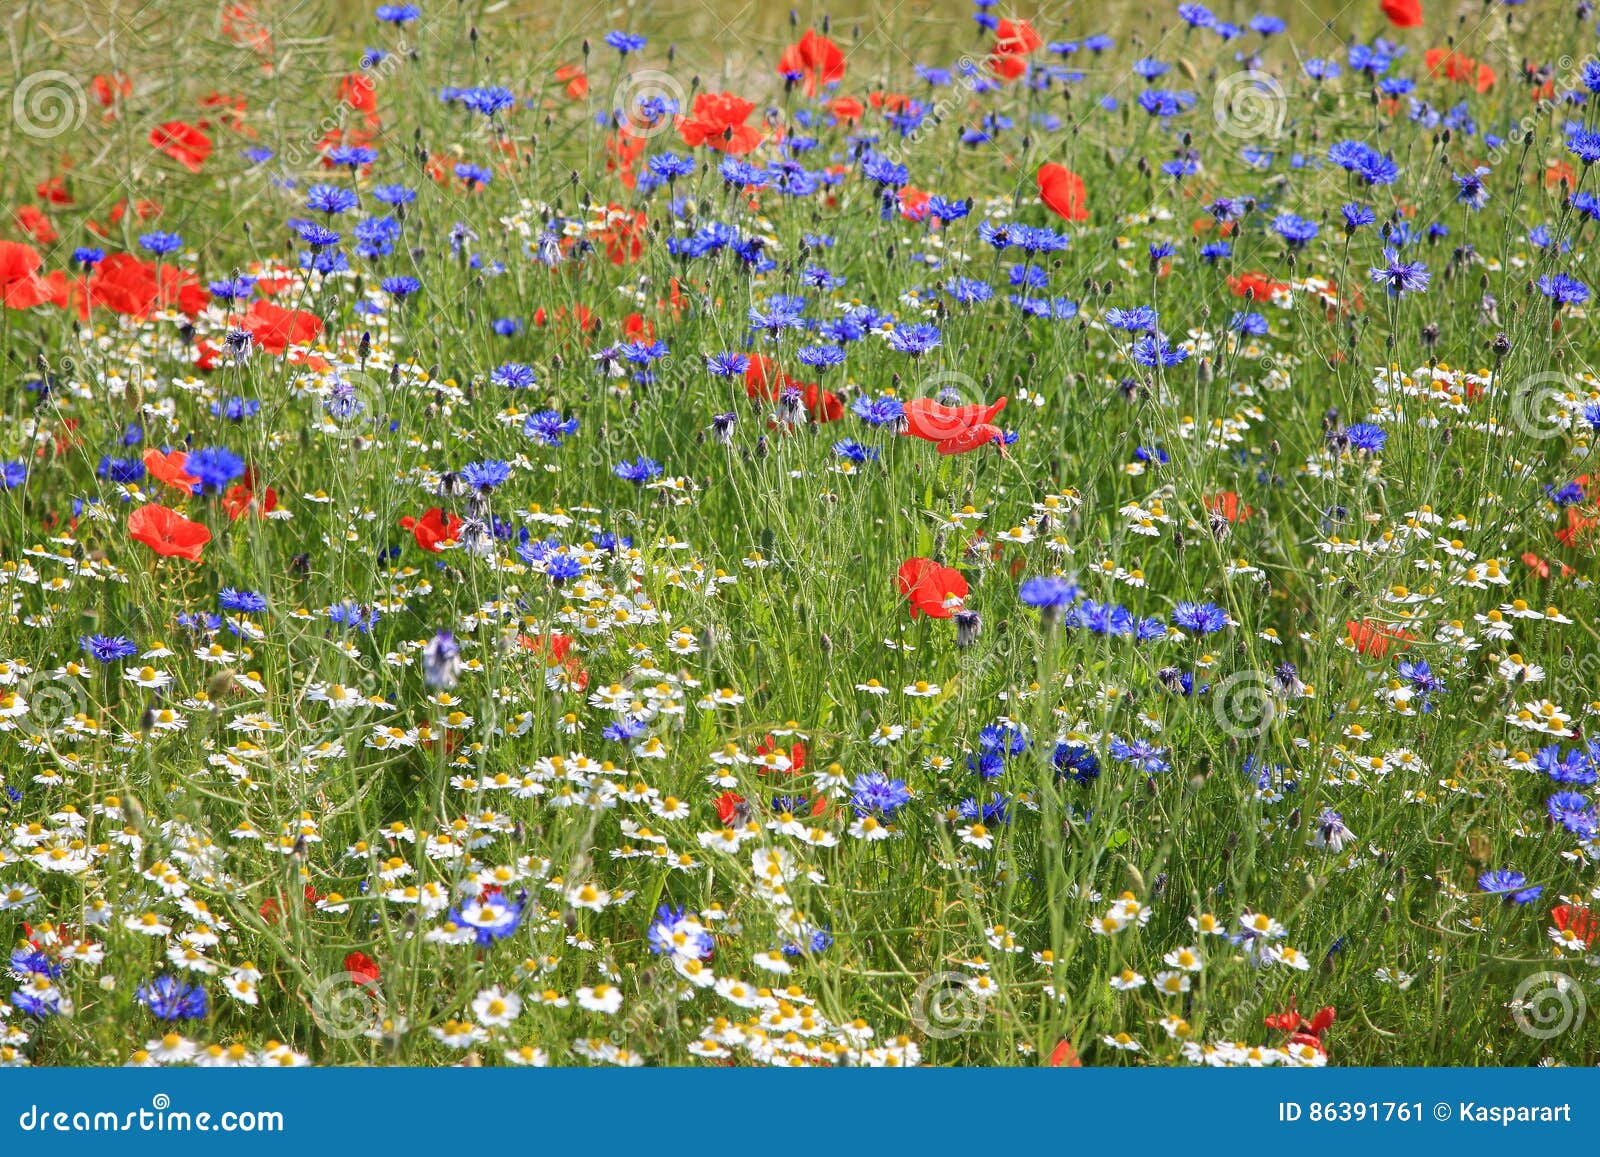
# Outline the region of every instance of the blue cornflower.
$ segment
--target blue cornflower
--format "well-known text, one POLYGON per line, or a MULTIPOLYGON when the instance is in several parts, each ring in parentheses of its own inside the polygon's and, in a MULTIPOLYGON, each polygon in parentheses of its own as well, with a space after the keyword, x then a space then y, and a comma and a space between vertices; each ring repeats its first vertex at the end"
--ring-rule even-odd
POLYGON ((145 1005, 156 1018, 162 1020, 201 1019, 207 1015, 207 996, 205 990, 196 984, 192 986, 173 976, 162 974, 136 989, 135 999, 145 1005))
POLYGON ((381 279, 379 284, 381 289, 391 297, 402 300, 421 290, 421 283, 418 279, 408 276, 392 276, 381 279))
POLYGON ((500 892, 487 892, 478 899, 461 905, 450 912, 448 918, 454 925, 473 929, 477 947, 487 947, 515 932, 521 920, 526 895, 513 900, 500 892))
POLYGON ((616 465, 613 472, 620 479, 640 485, 649 482, 663 473, 663 466, 652 459, 642 455, 635 461, 625 460, 616 465))
POLYGON ((1553 794, 1547 801, 1547 812, 1552 822, 1585 839, 1592 838, 1597 832, 1597 813, 1594 803, 1586 796, 1576 791, 1563 791, 1553 794))
POLYGON ((93 247, 79 247, 74 249, 71 258, 72 262, 87 268, 92 268, 104 260, 105 256, 104 250, 93 247))
POLYGON ((138 240, 141 247, 151 253, 160 256, 170 254, 180 249, 183 243, 180 234, 169 232, 155 231, 140 236, 138 240))
POLYGON ((1320 225, 1292 213, 1284 212, 1275 217, 1271 224, 1272 229, 1294 248, 1303 247, 1316 237, 1320 230, 1320 225))
POLYGON ((1344 444, 1355 450, 1376 454, 1382 450, 1388 437, 1387 432, 1380 427, 1366 423, 1356 423, 1341 431, 1335 431, 1328 436, 1337 444, 1344 444))
POLYGON ((1551 300, 1557 308, 1564 305, 1581 305, 1589 299, 1590 291, 1586 284, 1566 274, 1558 273, 1553 275, 1544 275, 1537 279, 1535 285, 1539 292, 1551 300))
POLYGON ((1175 607, 1171 617, 1174 624, 1180 628, 1202 634, 1214 633, 1224 630, 1229 624, 1227 611, 1211 603, 1179 602, 1175 607))
POLYGON ((604 42, 624 56, 631 52, 641 51, 647 44, 647 39, 643 36, 619 30, 615 30, 607 33, 604 38, 604 42))
POLYGON ((1186 348, 1172 346, 1165 335, 1157 331, 1144 334, 1134 342, 1130 355, 1136 363, 1150 368, 1174 366, 1183 362, 1189 357, 1190 351, 1186 348))
POLYGON ((229 587, 224 587, 219 594, 219 606, 226 611, 249 613, 260 613, 267 610, 268 604, 266 598, 257 592, 229 587))
POLYGON ((830 449, 834 455, 851 462, 860 463, 878 459, 879 451, 873 447, 868 447, 852 439, 846 439, 835 442, 830 449))
POLYGON ((883 426, 894 425, 902 421, 904 417, 903 402, 893 397, 880 395, 878 396, 858 396, 852 403, 852 412, 870 426, 883 426))
POLYGON ((490 381, 494 384, 503 387, 521 389, 529 388, 537 384, 537 376, 532 367, 517 363, 506 363, 491 372, 490 381))
POLYGON ((1052 763, 1058 774, 1086 787, 1101 775, 1101 768, 1098 756, 1088 747, 1074 742, 1059 742, 1052 753, 1052 763))
POLYGON ((1525 875, 1521 872, 1508 869, 1500 869, 1482 873, 1478 879, 1479 889, 1487 893, 1504 896, 1508 901, 1518 904, 1527 904, 1542 895, 1542 885, 1528 886, 1525 875))
POLYGON ((1458 186, 1457 201, 1466 205, 1475 210, 1484 208, 1489 199, 1489 191, 1483 179, 1491 170, 1484 167, 1479 167, 1466 174, 1454 174, 1453 178, 1458 186))
POLYGON ((511 475, 510 467, 506 462, 497 460, 486 460, 466 465, 460 472, 463 480, 471 487, 481 492, 488 492, 507 481, 511 475))
POLYGON ((381 22, 394 24, 398 26, 415 21, 421 17, 421 10, 416 4, 381 4, 375 11, 375 18, 381 22))
POLYGON ((1269 324, 1267 319, 1259 313, 1253 312, 1235 312, 1232 317, 1229 324, 1229 328, 1237 332, 1251 336, 1265 336, 1269 331, 1269 324))
POLYGON ((1019 589, 1019 599, 1026 605, 1039 609, 1046 618, 1057 617, 1077 600, 1081 592, 1077 586, 1064 578, 1052 575, 1029 578, 1022 583, 1019 589))
POLYGON ((679 956, 688 959, 702 959, 710 956, 714 948, 714 941, 709 931, 696 919, 686 916, 684 908, 662 904, 647 930, 647 938, 651 951, 658 954, 679 956))
POLYGON ((926 323, 916 323, 892 329, 887 338, 890 348, 913 357, 919 357, 940 345, 942 340, 940 332, 936 326, 926 323))
POLYGON ((409 204, 415 200, 417 196, 416 191, 408 187, 397 184, 389 184, 375 187, 372 191, 372 196, 379 202, 393 206, 409 204))
POLYGON ((1391 296, 1399 297, 1407 293, 1424 291, 1432 278, 1423 261, 1406 262, 1401 259, 1397 250, 1390 246, 1383 250, 1385 265, 1370 268, 1369 273, 1374 282, 1385 286, 1391 296))
POLYGON ((530 415, 524 420, 523 433, 527 436, 546 445, 554 447, 560 446, 564 438, 576 433, 579 427, 579 421, 576 417, 564 419, 558 411, 544 410, 530 415))
POLYGON ((1142 738, 1129 742, 1119 737, 1112 737, 1107 749, 1109 754, 1118 761, 1132 765, 1137 770, 1146 774, 1159 774, 1170 770, 1171 765, 1165 758, 1166 750, 1142 738))
POLYGON ((110 636, 98 634, 79 638, 80 649, 103 665, 138 654, 138 648, 132 641, 122 636, 110 636))
POLYGON ((852 805, 858 814, 863 816, 872 814, 885 818, 891 817, 896 811, 911 799, 911 792, 903 780, 892 778, 880 771, 870 771, 858 775, 852 785, 852 805))
POLYGON ((1343 218, 1345 231, 1352 233, 1362 226, 1373 224, 1377 218, 1373 209, 1360 203, 1352 202, 1341 206, 1341 214, 1343 218))
POLYGON ((212 416, 224 418, 229 421, 240 422, 255 416, 260 411, 261 403, 255 399, 232 396, 227 399, 211 403, 209 408, 212 416))
POLYGON ((212 494, 222 492, 231 482, 245 474, 245 465, 243 459, 225 447, 211 447, 188 452, 185 468, 186 472, 199 480, 194 493, 212 494))
POLYGON ((486 186, 492 182, 493 177, 489 170, 479 165, 463 162, 454 166, 453 173, 455 177, 470 187, 477 187, 486 186))
POLYGON ((315 185, 307 191, 306 209, 332 215, 342 213, 359 207, 359 196, 352 190, 341 186, 315 185))
POLYGON ((670 182, 691 175, 696 171, 697 165, 693 158, 681 156, 671 153, 662 153, 650 157, 647 163, 650 172, 657 177, 670 182))
POLYGON ((1105 323, 1112 328, 1138 333, 1153 330, 1158 321, 1158 312, 1153 306, 1138 306, 1128 309, 1113 308, 1108 310, 1105 316, 1105 323))

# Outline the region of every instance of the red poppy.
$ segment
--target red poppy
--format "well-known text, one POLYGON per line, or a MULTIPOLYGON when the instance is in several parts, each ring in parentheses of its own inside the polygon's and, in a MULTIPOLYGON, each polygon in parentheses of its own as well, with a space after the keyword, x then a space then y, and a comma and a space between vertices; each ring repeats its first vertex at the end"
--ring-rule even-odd
POLYGON ((270 55, 272 51, 272 40, 270 31, 256 18, 253 8, 244 3, 224 8, 222 15, 222 31, 234 44, 250 48, 263 55, 270 55))
POLYGON ((186 468, 187 453, 178 449, 165 453, 153 448, 144 453, 143 462, 149 475, 164 484, 187 493, 192 493, 195 486, 199 484, 200 479, 188 473, 186 468))
POLYGON ((1082 1063, 1073 1045, 1067 1039, 1061 1039, 1052 1051, 1047 1061, 1047 1067, 1082 1067, 1082 1063))
POLYGON ((240 322, 241 327, 251 333, 257 344, 270 353, 281 354, 291 345, 306 345, 316 340, 323 330, 323 323, 316 315, 307 311, 284 308, 269 302, 255 300, 240 322))
POLYGON ((930 194, 911 185, 907 185, 897 190, 897 201, 902 218, 912 221, 922 221, 928 217, 931 198, 930 194))
POLYGON ((430 508, 420 520, 409 516, 400 519, 398 525, 403 529, 411 530, 417 543, 422 549, 436 553, 442 552, 442 543, 454 541, 461 528, 462 520, 457 514, 447 514, 439 508, 430 508))
POLYGON ((865 108, 863 104, 859 99, 852 97, 844 97, 834 100, 829 106, 829 111, 842 122, 849 124, 859 121, 864 114, 865 108))
POLYGON ((203 546, 211 540, 211 533, 205 526, 191 521, 175 510, 154 504, 147 504, 130 513, 128 524, 130 537, 147 545, 164 557, 182 557, 196 562, 201 561, 203 546))
POLYGON ((1003 396, 990 405, 970 404, 958 406, 947 406, 925 397, 915 398, 904 404, 905 434, 935 442, 947 441, 976 426, 988 424, 1007 404, 1008 399, 1003 396))
POLYGON ((1014 21, 1001 19, 995 26, 996 38, 994 49, 995 54, 1007 56, 1029 55, 1043 45, 1042 37, 1034 30, 1028 21, 1014 21))
POLYGON ((715 800, 715 808, 721 822, 725 825, 730 824, 739 812, 740 806, 746 803, 745 798, 730 791, 725 791, 715 800))
POLYGON ((1404 28, 1422 26, 1423 16, 1420 0, 1382 0, 1380 7, 1385 16, 1393 26, 1404 28))
POLYGON ((981 423, 961 431, 955 435, 937 443, 938 452, 942 455, 955 455, 970 452, 992 444, 998 448, 1002 457, 1006 457, 1004 437, 1004 432, 998 427, 989 423, 981 423))
POLYGON ((0 241, 0 299, 7 309, 27 309, 53 300, 50 286, 36 274, 43 260, 32 247, 18 242, 0 241))
POLYGON ((549 635, 519 636, 519 646, 536 654, 545 655, 553 662, 560 662, 565 659, 573 643, 573 637, 560 633, 554 633, 549 635))
POLYGON ((1362 654, 1382 658, 1387 654, 1391 643, 1397 643, 1402 651, 1417 636, 1408 631, 1373 620, 1347 621, 1348 637, 1357 651, 1362 654))
POLYGON ((255 489, 254 468, 247 468, 241 483, 231 486, 222 497, 221 503, 231 520, 236 521, 253 510, 258 518, 276 509, 278 496, 275 488, 267 487, 258 495, 255 489))
POLYGON ((13 217, 20 229, 39 244, 48 245, 56 241, 59 235, 49 217, 37 207, 32 205, 23 205, 14 210, 13 217))
POLYGON ((97 265, 85 284, 89 306, 109 308, 115 312, 142 318, 154 310, 174 306, 189 314, 195 314, 206 307, 210 299, 193 273, 173 266, 153 264, 126 253, 115 253, 108 256, 97 265))
POLYGON ((1600 929, 1600 923, 1589 908, 1562 904, 1552 909, 1551 914, 1552 919, 1558 929, 1565 932, 1570 930, 1582 943, 1585 949, 1590 947, 1600 929))
POLYGON ((1287 293, 1292 289, 1289 284, 1273 280, 1268 275, 1258 272, 1249 272, 1235 276, 1231 275, 1226 279, 1233 296, 1246 297, 1256 301, 1265 301, 1280 293, 1287 293))
POLYGON ((968 583, 958 570, 944 566, 930 559, 918 557, 906 560, 897 571, 897 584, 900 592, 910 600, 913 620, 921 613, 931 618, 950 618, 954 608, 948 604, 965 598, 969 591, 968 583))
POLYGON ((340 103, 357 112, 372 113, 377 112, 376 85, 372 78, 365 73, 353 72, 342 78, 339 85, 338 96, 340 103))
POLYGON ((1040 167, 1037 173, 1037 181, 1040 200, 1051 210, 1066 220, 1078 222, 1087 220, 1089 215, 1086 206, 1086 189, 1083 181, 1077 174, 1057 163, 1046 163, 1040 167))
POLYGON ((1241 505, 1239 497, 1234 491, 1224 492, 1204 500, 1208 511, 1221 517, 1230 524, 1244 521, 1252 515, 1253 509, 1247 505, 1241 505))
POLYGON ((556 69, 554 75, 557 82, 564 84, 566 94, 570 100, 581 100, 588 94, 588 79, 581 67, 576 65, 563 65, 556 69))
POLYGON ((132 91, 131 81, 123 74, 118 73, 109 75, 96 75, 91 82, 91 89, 97 102, 108 109, 121 97, 129 96, 132 91))
POLYGON ((375 987, 380 979, 380 969, 377 963, 361 951, 353 951, 344 958, 343 965, 346 973, 361 987, 375 987))
POLYGON ((1427 51, 1424 58, 1425 65, 1432 76, 1441 76, 1452 81, 1472 85, 1478 93, 1486 93, 1494 84, 1498 77, 1490 67, 1464 55, 1442 48, 1435 48, 1427 51))
POLYGON ((1291 1033, 1290 1044, 1310 1045, 1325 1055, 1325 1050, 1321 1037, 1336 1020, 1336 1009, 1330 1006, 1322 1008, 1307 1021, 1298 1013, 1294 998, 1291 994, 1289 1009, 1284 1012, 1263 1018, 1267 1027, 1291 1033))
POLYGON ((1566 507, 1567 526, 1556 531, 1556 538, 1564 546, 1575 549, 1592 547, 1595 541, 1595 532, 1600 523, 1600 518, 1592 514, 1580 514, 1578 507, 1566 507))
MULTIPOLYGON (((798 774, 803 770, 806 764, 808 748, 803 742, 796 742, 786 750, 771 734, 767 734, 755 747, 755 754, 762 755, 778 752, 787 756, 791 763, 789 774, 798 774)), ((765 769, 758 769, 758 774, 765 774, 765 769)))
POLYGON ((836 44, 825 36, 820 36, 813 30, 808 30, 799 42, 786 48, 781 55, 777 67, 778 73, 786 78, 803 78, 806 96, 814 97, 821 86, 836 83, 843 79, 845 72, 845 57, 836 44))
POLYGON ((36 185, 35 192, 40 200, 52 205, 74 205, 74 200, 67 188, 65 177, 58 175, 48 178, 36 185))
POLYGON ((200 128, 183 121, 169 121, 152 129, 149 138, 150 144, 160 152, 176 160, 192 173, 198 173, 213 149, 212 142, 200 128))
POLYGON ((681 120, 678 127, 681 139, 691 148, 703 145, 733 155, 742 155, 756 148, 761 139, 759 130, 744 123, 754 110, 755 103, 725 92, 720 94, 702 93, 695 98, 691 116, 681 120))

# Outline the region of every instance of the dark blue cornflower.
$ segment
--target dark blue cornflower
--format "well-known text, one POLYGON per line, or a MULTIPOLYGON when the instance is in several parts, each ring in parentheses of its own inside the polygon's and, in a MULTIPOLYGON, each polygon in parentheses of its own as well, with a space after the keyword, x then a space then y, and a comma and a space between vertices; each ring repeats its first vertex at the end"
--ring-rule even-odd
POLYGON ((901 401, 893 397, 881 395, 871 397, 863 395, 854 399, 851 408, 853 413, 871 426, 887 426, 899 424, 904 419, 904 407, 901 401))
POLYGON ((325 613, 330 622, 348 629, 353 629, 361 633, 368 633, 382 615, 377 608, 358 605, 345 601, 328 607, 325 613))
POLYGON ((647 483, 663 473, 663 466, 652 459, 642 455, 635 461, 624 460, 615 466, 613 472, 620 479, 639 485, 647 483))
POLYGON ((1542 893, 1542 885, 1528 886, 1525 874, 1508 868, 1483 872, 1478 879, 1480 891, 1505 897, 1507 901, 1521 905, 1529 903, 1538 898, 1542 893))
POLYGON ((454 166, 453 173, 456 178, 464 183, 470 188, 486 186, 492 182, 493 176, 489 170, 480 165, 464 162, 454 166))
POLYGON ((135 994, 136 1000, 147 1007, 153 1016, 161 1020, 202 1019, 207 1015, 207 994, 200 985, 190 985, 174 976, 163 974, 138 987, 135 994))
POLYGON ((225 447, 210 447, 188 452, 185 468, 186 472, 198 480, 195 490, 196 494, 216 494, 227 488, 234 480, 243 476, 246 468, 243 459, 225 447))
POLYGON ((1404 262, 1395 248, 1386 246, 1383 251, 1384 265, 1370 268, 1369 275, 1374 282, 1383 285, 1391 296, 1399 297, 1408 293, 1425 291, 1432 277, 1422 261, 1404 262))
POLYGON ((1214 604, 1189 602, 1178 602, 1171 616, 1173 624, 1180 628, 1202 634, 1214 633, 1224 630, 1229 624, 1227 612, 1214 604))
POLYGON ((416 4, 396 4, 390 3, 379 5, 375 11, 375 18, 380 22, 393 24, 398 26, 413 22, 421 17, 421 10, 416 4))
POLYGON ((1058 616, 1078 599, 1080 592, 1076 585, 1058 576, 1037 576, 1026 580, 1019 587, 1019 599, 1026 605, 1038 609, 1045 617, 1058 616))
POLYGON ((1550 299, 1557 308, 1566 305, 1581 305, 1589 299, 1590 291, 1586 284, 1564 273, 1558 273, 1553 275, 1544 275, 1537 279, 1535 286, 1540 293, 1550 299))
POLYGON ((460 471, 461 478, 472 488, 484 493, 491 491, 508 480, 512 474, 507 462, 496 460, 486 460, 469 464, 460 471))
POLYGON ((647 45, 647 40, 644 36, 633 34, 619 30, 607 32, 603 41, 623 56, 641 50, 647 45))
POLYGON ((252 296, 256 283, 255 278, 248 276, 238 276, 230 278, 211 281, 208 285, 208 290, 218 301, 227 302, 246 300, 252 296))
POLYGON ((392 276, 381 279, 379 284, 383 292, 396 299, 403 300, 419 291, 423 287, 418 279, 408 276, 392 276))
POLYGON ((219 605, 222 610, 245 613, 260 613, 267 611, 268 603, 265 597, 256 592, 229 587, 224 587, 219 594, 219 605))
POLYGON ((1099 759, 1090 747, 1077 743, 1064 741, 1057 744, 1052 755, 1052 763, 1058 774, 1064 778, 1069 778, 1081 786, 1087 786, 1100 776, 1101 770, 1099 759))
POLYGON ((340 186, 314 185, 307 192, 306 209, 332 215, 346 212, 359 206, 359 197, 353 190, 340 186))
POLYGON ((1136 363, 1150 368, 1175 366, 1186 360, 1191 352, 1186 348, 1172 346, 1166 335, 1157 331, 1144 334, 1135 341, 1132 347, 1131 356, 1136 363))
POLYGON ((691 175, 696 171, 697 165, 693 158, 681 156, 671 153, 662 153, 650 157, 647 163, 650 172, 657 177, 670 182, 691 175))
POLYGON ((1593 838, 1597 832, 1597 814, 1595 804, 1586 796, 1576 791, 1564 791, 1553 794, 1547 801, 1547 812, 1552 822, 1587 840, 1593 838))
POLYGON ((530 388, 537 384, 537 376, 532 367, 517 363, 505 363, 491 372, 490 381, 495 385, 509 388, 522 389, 530 388))
POLYGON ((1130 742, 1118 737, 1112 737, 1107 749, 1112 758, 1130 765, 1144 774, 1157 774, 1169 771, 1171 766, 1166 757, 1166 750, 1140 737, 1130 742))
POLYGON ((1269 323, 1263 315, 1255 312, 1235 312, 1232 317, 1229 324, 1229 328, 1234 331, 1251 336, 1265 336, 1269 331, 1269 323))
POLYGON ((879 453, 878 448, 866 446, 852 439, 844 439, 834 443, 831 448, 831 452, 837 457, 855 463, 861 463, 877 460, 879 453))
POLYGON ((262 407, 258 399, 231 396, 225 399, 211 403, 209 409, 212 416, 235 422, 241 422, 257 415, 262 407))
POLYGON ((887 342, 891 349, 914 357, 919 357, 940 346, 942 339, 939 329, 934 325, 927 323, 915 323, 903 326, 899 326, 889 332, 887 342))
POLYGON ((893 778, 880 771, 869 771, 858 775, 853 782, 851 804, 859 816, 874 815, 881 818, 892 817, 896 811, 911 800, 911 792, 903 780, 893 778))
POLYGON ((96 635, 79 637, 80 649, 98 662, 106 664, 138 654, 138 648, 131 640, 122 636, 96 635))
POLYGON ((79 247, 74 249, 71 258, 73 263, 88 268, 92 268, 104 260, 105 256, 104 250, 93 247, 79 247))
POLYGON ((1304 247, 1320 233, 1320 225, 1292 213, 1284 212, 1275 217, 1271 224, 1273 231, 1277 233, 1293 248, 1304 247))
POLYGON ((579 421, 576 417, 564 419, 558 411, 546 410, 531 414, 524 419, 523 434, 548 446, 559 447, 562 443, 564 438, 576 433, 579 427, 579 421))
POLYGON ((120 458, 105 456, 100 461, 96 470, 97 476, 113 483, 126 484, 137 482, 145 477, 146 469, 142 460, 135 458, 120 458))
POLYGON ((409 204, 415 200, 417 196, 416 191, 408 187, 397 184, 389 184, 375 187, 372 191, 373 198, 379 202, 393 206, 409 204))
POLYGON ((161 256, 173 253, 182 247, 183 242, 180 234, 169 232, 156 231, 139 236, 138 241, 140 247, 153 254, 161 256))
POLYGON ((746 355, 739 353, 719 353, 705 356, 705 362, 708 372, 717 377, 740 377, 746 374, 750 362, 746 355))
POLYGON ((1457 202, 1476 210, 1482 209, 1489 201, 1489 192, 1483 178, 1491 171, 1484 167, 1479 167, 1466 174, 1454 174, 1453 178, 1458 185, 1457 202))
POLYGON ((1373 209, 1360 203, 1352 202, 1343 205, 1340 210, 1344 223, 1345 232, 1352 233, 1363 226, 1374 224, 1377 217, 1373 209))

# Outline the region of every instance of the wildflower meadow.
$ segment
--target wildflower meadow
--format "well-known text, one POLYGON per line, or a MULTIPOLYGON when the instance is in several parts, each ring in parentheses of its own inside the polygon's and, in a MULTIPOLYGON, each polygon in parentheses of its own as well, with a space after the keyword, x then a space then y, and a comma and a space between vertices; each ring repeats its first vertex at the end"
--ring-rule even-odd
POLYGON ((1600 14, 1588 0, 1090 4, 886 0, 856 7, 652 3, 16 0, 0 23, 0 938, 0 1066, 1053 1066, 1592 1065, 1600 1062, 1600 636, 1596 630, 1600 330, 1590 316, 1600 202, 1600 14))

